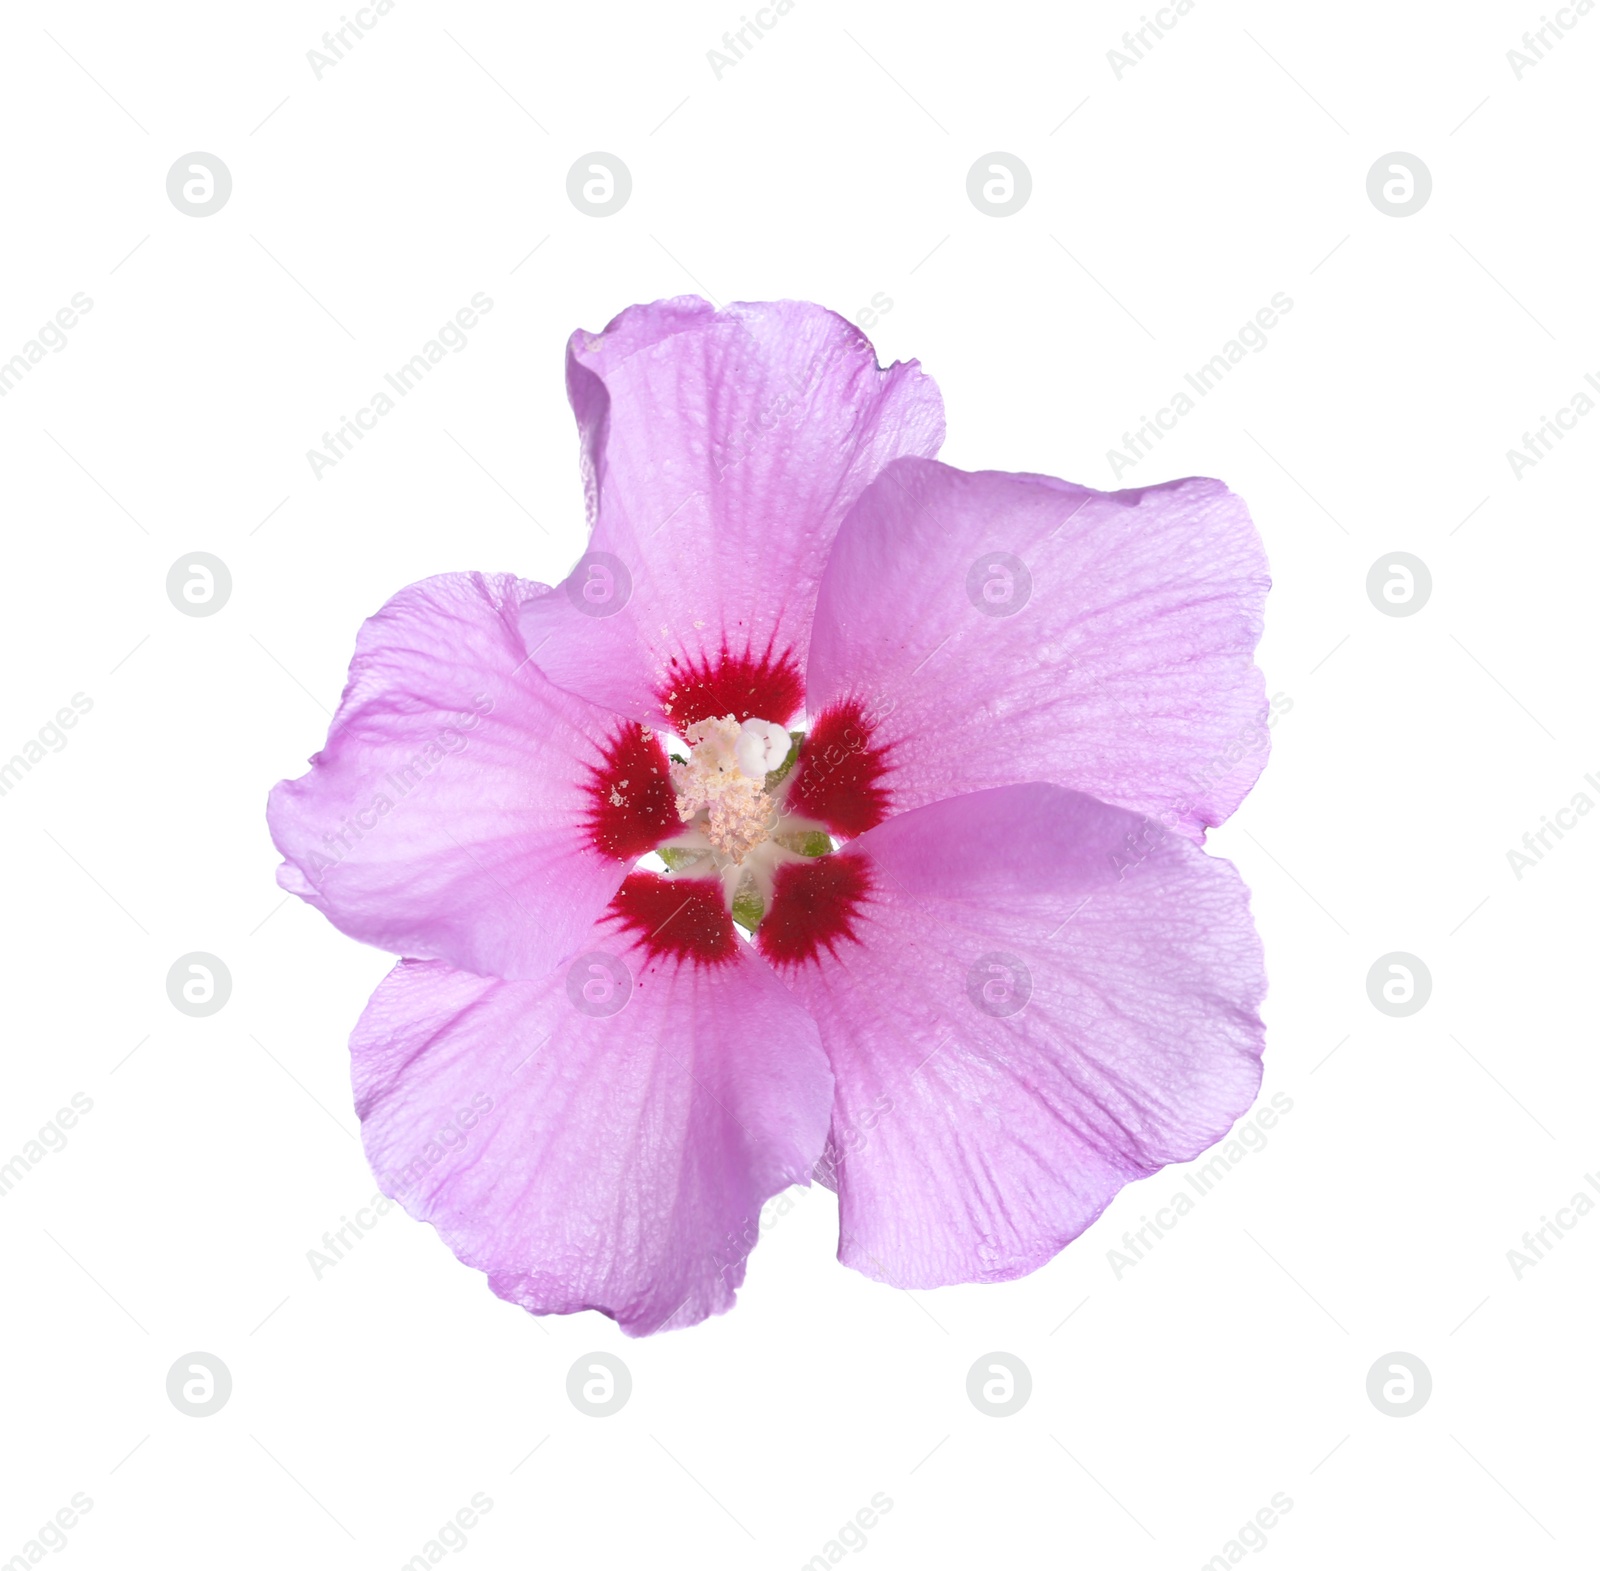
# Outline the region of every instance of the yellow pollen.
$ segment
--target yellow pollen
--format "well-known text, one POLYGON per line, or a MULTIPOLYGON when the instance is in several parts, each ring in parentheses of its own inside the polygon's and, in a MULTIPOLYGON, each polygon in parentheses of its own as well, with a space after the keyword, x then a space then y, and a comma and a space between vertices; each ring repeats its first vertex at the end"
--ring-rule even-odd
POLYGON ((775 806, 764 790, 764 778, 753 778, 741 768, 737 752, 742 726, 732 715, 704 719, 687 728, 683 734, 691 749, 688 763, 674 763, 671 768, 677 814, 685 823, 704 817, 700 827, 710 844, 737 865, 755 847, 768 839, 776 820, 775 806))

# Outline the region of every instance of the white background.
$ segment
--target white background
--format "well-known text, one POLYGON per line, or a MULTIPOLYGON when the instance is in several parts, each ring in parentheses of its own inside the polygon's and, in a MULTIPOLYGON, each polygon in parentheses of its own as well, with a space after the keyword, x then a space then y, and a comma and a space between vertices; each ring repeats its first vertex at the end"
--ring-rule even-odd
POLYGON ((1591 817, 1518 881, 1505 855, 1600 770, 1593 709, 1597 412, 1519 480, 1505 452, 1597 374, 1593 106, 1600 14, 1591 14, 1519 81, 1505 54, 1539 18, 1536 5, 1197 5, 1119 81, 1108 61, 1136 5, 797 5, 720 81, 707 61, 738 5, 456 6, 402 0, 320 81, 307 60, 338 5, 8 6, 3 26, 4 358, 81 290, 94 307, 0 405, 2 756, 81 692, 94 708, 0 803, 7 961, 0 1161, 82 1092, 94 1110, 1 1201, 0 1558, 82 1490, 94 1503, 57 1552, 81 1567, 399 1567, 480 1490, 495 1503, 458 1552, 472 1565, 804 1566, 876 1492, 894 1501, 857 1553, 876 1566, 1198 1567, 1279 1491, 1294 1505, 1249 1557, 1284 1567, 1593 1565, 1598 1214, 1516 1279, 1505 1253, 1597 1170, 1591 817), (455 568, 559 579, 581 548, 582 505, 561 349, 635 300, 812 298, 852 316, 880 293, 879 359, 918 357, 944 390, 948 462, 1115 484, 1106 453, 1278 291, 1295 302, 1268 340, 1121 484, 1217 474, 1248 498, 1274 568, 1261 665, 1292 702, 1261 784, 1211 843, 1251 884, 1272 980, 1265 1087, 1294 1101, 1273 1135, 1120 1281, 1106 1251, 1183 1182, 1171 1171, 1124 1192, 1091 1231, 1028 1280, 908 1295, 838 1266, 832 1196, 805 1192, 757 1247, 735 1311, 696 1328, 631 1342, 597 1314, 534 1322, 397 1210, 318 1281, 306 1253, 375 1189, 354 1134, 345 1037, 388 963, 276 889, 264 795, 321 744, 360 621, 407 582, 455 568), (468 343, 320 481, 304 455, 479 290, 494 301, 468 343), (190 1020, 166 1000, 167 967, 193 949, 223 957, 235 988, 220 1014, 190 1020), (614 1418, 581 1415, 564 1394, 568 1367, 596 1348, 625 1358, 634 1396, 614 1418), (213 618, 179 616, 163 590, 169 565, 199 549, 229 564, 233 597, 213 618), (1367 968, 1393 949, 1420 955, 1434 978, 1427 1007, 1394 1020, 1367 1001, 1367 968), (1414 617, 1381 616, 1364 592, 1368 567, 1397 549, 1429 564, 1433 597, 1414 617), (980 1415, 964 1391, 973 1361, 1001 1349, 1028 1364, 1034 1395, 1014 1418, 980 1415), (168 1367, 192 1349, 226 1362, 234 1394, 213 1418, 181 1415, 164 1394, 168 1367), (1415 217, 1387 217, 1366 196, 1368 168, 1395 149, 1427 163, 1434 194, 1415 217), (602 221, 567 200, 567 169, 595 148, 627 162, 633 198, 602 221), (996 149, 1032 170, 1029 205, 997 220, 968 201, 967 169, 996 149), (232 199, 204 220, 174 209, 166 171, 194 149, 228 164, 232 199), (1432 1400, 1403 1420, 1368 1401, 1368 1368, 1399 1349, 1432 1370, 1432 1400))

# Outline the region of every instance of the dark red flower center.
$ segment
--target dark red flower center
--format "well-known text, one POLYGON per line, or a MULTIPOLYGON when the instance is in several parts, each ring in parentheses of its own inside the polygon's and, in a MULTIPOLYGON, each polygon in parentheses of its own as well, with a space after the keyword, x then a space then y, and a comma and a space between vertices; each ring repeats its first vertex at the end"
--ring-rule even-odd
POLYGON ((873 726, 859 701, 850 700, 824 711, 815 721, 800 750, 788 796, 789 811, 819 821, 840 837, 853 838, 878 825, 887 815, 889 793, 881 781, 889 768, 886 747, 873 745, 873 726))
POLYGON ((854 923, 872 888, 871 870, 865 856, 845 851, 801 863, 785 863, 776 870, 771 905, 756 932, 756 942, 763 955, 776 966, 795 965, 818 958, 823 950, 835 955, 837 944, 855 940, 854 923))
POLYGON ((644 871, 628 874, 603 919, 616 923, 654 958, 669 957, 705 966, 726 963, 735 958, 739 942, 720 882, 711 879, 670 879, 644 871))
POLYGON ((600 763, 590 765, 591 785, 588 825, 594 845, 605 854, 625 863, 635 861, 682 828, 675 806, 675 795, 668 772, 668 760, 659 738, 638 725, 622 723, 605 746, 600 763))
POLYGON ((678 733, 700 720, 732 714, 739 722, 758 717, 784 726, 800 708, 804 694, 804 680, 792 652, 733 655, 725 642, 716 657, 671 657, 669 678, 658 688, 657 698, 678 733))
POLYGON ((889 816, 888 747, 873 741, 875 722, 856 699, 835 705, 818 715, 787 779, 770 775, 783 752, 783 729, 804 701, 803 681, 792 655, 734 656, 724 644, 720 656, 678 659, 658 696, 690 756, 672 765, 660 738, 644 726, 619 721, 590 769, 587 827, 596 849, 620 862, 634 862, 659 848, 677 876, 639 868, 625 878, 605 915, 650 955, 705 965, 728 963, 738 955, 734 912, 772 964, 789 967, 816 960, 855 938, 855 923, 872 888, 869 860, 858 853, 832 851, 818 824, 838 838, 854 839, 889 816), (753 762, 746 757, 750 737, 765 738, 753 762))

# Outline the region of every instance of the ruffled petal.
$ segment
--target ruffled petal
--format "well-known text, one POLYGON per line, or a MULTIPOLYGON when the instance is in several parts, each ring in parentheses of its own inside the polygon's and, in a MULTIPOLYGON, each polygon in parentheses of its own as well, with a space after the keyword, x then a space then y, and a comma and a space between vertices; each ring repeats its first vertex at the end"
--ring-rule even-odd
POLYGON ((1039 1267, 1088 1226, 1125 1183, 1197 1155, 1220 1138, 1253 1100, 1261 1077, 1263 965, 1244 886, 1233 867, 1142 817, 1060 788, 1033 784, 980 792, 896 816, 834 856, 850 873, 799 873, 793 891, 779 883, 757 938, 819 1025, 836 1080, 829 1150, 818 1176, 839 1189, 842 1261, 903 1288, 1013 1278, 1039 1267))
POLYGON ((1263 678, 1252 662, 1269 581, 1262 546, 1242 502, 1217 480, 1193 479, 1108 494, 1037 476, 962 471, 909 458, 893 465, 864 493, 836 538, 820 592, 808 671, 808 706, 817 729, 851 730, 858 738, 845 763, 819 780, 803 754, 790 795, 800 808, 852 835, 894 813, 968 791, 1045 780, 1145 814, 1196 840, 1235 810, 1266 762, 1269 736, 1263 678))
POLYGON ((556 683, 622 714, 677 730, 707 715, 731 713, 785 723, 799 709, 817 582, 838 524, 863 487, 893 457, 936 453, 944 431, 938 388, 911 361, 880 369, 867 338, 837 315, 806 303, 736 304, 719 311, 692 296, 628 309, 598 335, 580 331, 568 343, 568 392, 579 423, 591 523, 590 549, 557 592, 524 608, 526 644, 556 683))
POLYGON ((612 897, 634 859, 680 829, 662 746, 639 727, 555 687, 528 660, 517 621, 518 609, 550 591, 508 576, 472 573, 435 577, 404 589, 361 628, 347 686, 325 745, 304 777, 278 783, 269 797, 268 822, 284 862, 278 880, 355 938, 405 956, 440 959, 485 975, 540 979, 575 949, 612 897))
POLYGON ((598 923, 577 962, 539 983, 480 978, 436 962, 402 962, 377 989, 352 1038, 354 1079, 366 1150, 383 1191, 437 1231, 462 1262, 485 1272, 494 1293, 535 1313, 604 1312, 632 1336, 692 1324, 732 1306, 767 1197, 807 1178, 824 1146, 832 1082, 814 1024, 772 973, 733 932, 718 886, 708 885, 708 901, 681 880, 672 887, 692 904, 690 934, 678 947, 649 943, 635 906, 598 923))

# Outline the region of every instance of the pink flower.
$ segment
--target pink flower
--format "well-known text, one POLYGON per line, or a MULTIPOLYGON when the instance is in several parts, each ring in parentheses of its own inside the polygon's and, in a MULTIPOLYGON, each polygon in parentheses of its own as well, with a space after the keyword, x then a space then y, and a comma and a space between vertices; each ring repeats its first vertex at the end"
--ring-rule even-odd
POLYGON ((814 1175, 839 1193, 843 1262, 902 1288, 1009 1279, 1037 1269, 1088 1226, 1125 1183, 1201 1153, 1251 1104, 1261 1077, 1263 961, 1240 877, 1199 842, 1238 805, 1265 761, 1267 702, 1253 659, 1268 576, 1245 506, 1217 481, 1193 479, 1108 495, 1038 475, 960 472, 933 461, 944 430, 939 392, 913 361, 882 369, 854 327, 806 303, 712 307, 680 298, 624 311, 602 334, 574 334, 567 361, 592 525, 591 550, 554 590, 499 574, 446 574, 406 588, 364 625, 328 745, 268 805, 282 882, 351 936, 405 956, 375 992, 351 1039, 356 1103, 378 1181, 507 1299, 537 1313, 599 1309, 639 1335, 729 1309, 767 1198, 814 1175), (810 726, 796 758, 785 733, 804 711, 810 726))

